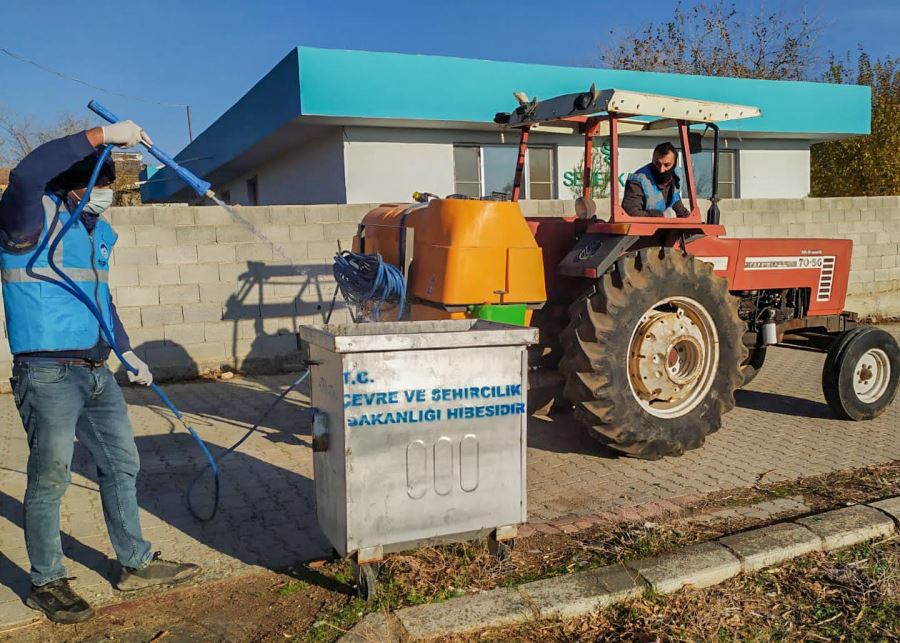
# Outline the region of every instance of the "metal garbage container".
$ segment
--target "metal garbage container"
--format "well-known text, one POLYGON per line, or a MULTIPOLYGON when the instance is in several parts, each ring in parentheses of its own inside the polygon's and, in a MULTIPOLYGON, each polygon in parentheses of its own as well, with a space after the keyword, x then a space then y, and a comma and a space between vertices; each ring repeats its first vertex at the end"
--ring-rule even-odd
POLYGON ((496 542, 516 537, 516 526, 526 520, 527 345, 537 342, 537 330, 481 320, 413 321, 300 327, 300 338, 309 344, 313 417, 314 470, 318 522, 339 555, 354 557, 362 594, 374 589, 373 565, 386 553, 430 543, 488 536, 496 542))

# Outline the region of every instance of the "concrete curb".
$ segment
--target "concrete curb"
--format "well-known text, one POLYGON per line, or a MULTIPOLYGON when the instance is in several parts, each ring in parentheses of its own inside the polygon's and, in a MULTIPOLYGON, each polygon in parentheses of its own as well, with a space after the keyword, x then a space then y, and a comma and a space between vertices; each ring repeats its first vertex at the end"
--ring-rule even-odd
POLYGON ((850 506, 735 534, 658 556, 526 583, 515 588, 501 588, 441 602, 400 609, 392 615, 370 614, 340 640, 344 642, 378 641, 393 642, 426 640, 446 635, 465 634, 486 628, 507 626, 548 618, 569 619, 589 614, 599 609, 639 597, 649 590, 661 594, 676 592, 683 588, 710 587, 742 572, 749 573, 816 551, 829 551, 892 535, 900 531, 900 496, 879 501, 850 506))

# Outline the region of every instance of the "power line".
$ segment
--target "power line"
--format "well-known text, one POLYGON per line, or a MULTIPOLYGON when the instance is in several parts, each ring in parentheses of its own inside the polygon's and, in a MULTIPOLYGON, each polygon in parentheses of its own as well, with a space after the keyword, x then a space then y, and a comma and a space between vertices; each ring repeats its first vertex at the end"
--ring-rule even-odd
POLYGON ((70 76, 40 63, 15 53, 5 48, 0 47, 0 52, 14 59, 24 63, 29 64, 45 72, 56 76, 62 79, 78 83, 93 89, 112 95, 136 101, 170 107, 180 107, 189 108, 187 104, 170 103, 114 91, 91 83, 73 76, 70 76))

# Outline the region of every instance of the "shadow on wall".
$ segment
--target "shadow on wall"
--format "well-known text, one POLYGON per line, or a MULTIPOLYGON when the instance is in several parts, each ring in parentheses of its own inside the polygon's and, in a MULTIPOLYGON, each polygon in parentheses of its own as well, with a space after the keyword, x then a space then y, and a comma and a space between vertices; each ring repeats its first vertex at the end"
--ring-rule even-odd
MULTIPOLYGON (((159 340, 145 342, 134 348, 135 353, 147 362, 156 381, 166 381, 196 379, 200 373, 198 365, 183 346, 176 342, 159 340)), ((128 382, 124 367, 120 366, 115 375, 118 381, 124 385, 128 382)))
MULTIPOLYGON (((247 373, 270 373, 297 370, 302 366, 307 352, 298 345, 297 334, 300 325, 344 320, 347 316, 346 305, 340 297, 335 298, 336 289, 331 264, 297 265, 272 265, 251 261, 239 276, 234 291, 225 302, 222 324, 231 324, 226 355, 197 362, 189 350, 179 343, 162 339, 145 342, 134 348, 136 354, 147 362, 158 381, 195 379, 201 374, 210 370, 237 370, 247 373)), ((128 381, 121 366, 116 375, 121 384, 128 381)))
POLYGON ((345 309, 344 303, 336 298, 336 289, 331 264, 297 265, 268 265, 262 262, 249 261, 245 272, 240 275, 237 290, 226 301, 223 318, 233 323, 231 351, 235 358, 235 366, 246 372, 268 372, 284 370, 292 365, 297 366, 302 359, 295 337, 299 326, 306 323, 326 323, 345 309), (243 345, 249 339, 253 342, 245 355, 243 345), (271 330, 272 325, 279 325, 277 329, 271 330), (252 323, 252 330, 246 327, 252 323))

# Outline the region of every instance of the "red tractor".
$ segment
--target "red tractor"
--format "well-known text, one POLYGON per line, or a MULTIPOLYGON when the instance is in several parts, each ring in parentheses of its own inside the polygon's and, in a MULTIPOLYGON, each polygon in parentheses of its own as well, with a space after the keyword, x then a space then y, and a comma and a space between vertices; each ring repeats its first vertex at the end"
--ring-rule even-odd
POLYGON ((763 365, 767 347, 776 344, 827 352, 822 379, 825 397, 838 418, 866 420, 881 414, 896 396, 900 371, 900 350, 892 335, 874 327, 857 325, 855 314, 844 311, 852 247, 848 239, 726 239, 716 202, 719 131, 716 122, 758 116, 758 108, 592 87, 589 91, 538 101, 517 93, 519 108, 494 118, 505 129, 521 132, 511 199, 422 196, 419 205, 385 205, 370 212, 361 223, 356 245, 363 252, 378 252, 407 272, 414 319, 478 316, 502 320, 504 309, 525 309, 521 322, 539 327, 541 342, 529 357, 531 407, 573 407, 576 418, 602 443, 626 455, 654 459, 702 446, 706 435, 720 428, 722 415, 733 408, 735 391, 750 381, 763 365), (683 175, 682 196, 690 205, 688 217, 674 218, 628 216, 619 203, 618 137, 621 133, 677 129, 683 175), (575 218, 522 218, 518 206, 529 134, 536 131, 565 132, 584 136, 583 196, 575 201, 575 218), (607 221, 596 218, 591 182, 593 140, 599 136, 610 138, 610 213, 607 221), (704 218, 699 210, 691 156, 703 136, 690 127, 698 124, 712 132, 712 203, 704 218))

